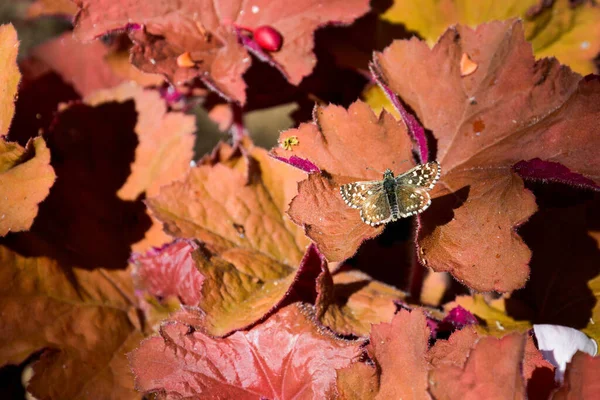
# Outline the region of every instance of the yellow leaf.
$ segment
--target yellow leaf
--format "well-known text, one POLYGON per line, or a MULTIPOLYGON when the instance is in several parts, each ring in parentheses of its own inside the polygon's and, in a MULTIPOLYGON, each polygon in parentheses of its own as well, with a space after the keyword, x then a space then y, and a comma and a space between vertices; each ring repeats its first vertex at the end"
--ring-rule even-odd
POLYGON ((540 0, 511 1, 473 0, 395 0, 394 4, 382 15, 382 19, 392 23, 404 24, 409 30, 417 32, 431 47, 448 26, 458 24, 474 26, 494 20, 502 20, 517 17, 525 19, 526 38, 532 43, 537 58, 554 56, 562 63, 570 66, 575 71, 584 75, 596 71, 593 60, 600 50, 600 8, 587 2, 572 7, 567 0, 558 0, 549 6, 538 6, 540 0))

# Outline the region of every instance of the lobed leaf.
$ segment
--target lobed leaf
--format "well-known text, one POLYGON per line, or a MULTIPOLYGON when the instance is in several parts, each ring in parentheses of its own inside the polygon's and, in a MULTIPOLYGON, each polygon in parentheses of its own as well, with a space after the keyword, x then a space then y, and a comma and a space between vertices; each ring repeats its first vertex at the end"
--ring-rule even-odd
POLYGON ((161 327, 160 336, 150 338, 144 341, 139 348, 130 354, 130 362, 136 377, 136 388, 145 393, 157 393, 160 398, 183 397, 270 398, 329 398, 334 394, 335 370, 347 366, 359 351, 360 342, 340 340, 317 327, 311 320, 310 310, 297 304, 292 304, 280 310, 261 324, 246 332, 237 332, 226 338, 212 338, 194 330, 180 322, 168 321, 161 327))
POLYGON ((576 4, 567 0, 559 0, 551 2, 541 2, 537 0, 498 2, 491 0, 478 1, 466 0, 419 1, 409 0, 396 0, 390 8, 382 15, 382 19, 395 23, 403 23, 409 30, 415 31, 432 46, 450 25, 460 24, 474 27, 480 24, 496 20, 504 20, 516 17, 523 18, 526 37, 532 45, 536 57, 555 57, 562 63, 568 65, 575 71, 584 75, 598 71, 593 62, 600 49, 599 31, 600 8, 590 2, 581 2, 576 4))
POLYGON ((43 138, 37 137, 29 142, 24 149, 18 143, 8 142, 0 137, 0 188, 2 188, 2 195, 0 195, 0 238, 10 232, 16 232, 28 230, 32 225, 39 209, 39 205, 48 195, 56 177, 50 162, 50 153, 43 138))
POLYGON ((399 124, 391 115, 385 112, 378 118, 365 103, 358 101, 351 105, 348 110, 333 105, 315 108, 313 123, 302 124, 299 128, 286 131, 280 135, 279 142, 283 142, 286 138, 294 136, 298 138, 298 143, 289 150, 279 148, 272 150, 277 157, 290 158, 295 156, 309 161, 317 166, 322 173, 309 175, 308 179, 301 182, 298 188, 298 196, 292 201, 288 213, 295 222, 303 226, 307 234, 316 244, 321 252, 331 261, 340 261, 348 258, 355 254, 360 244, 365 240, 381 233, 382 227, 374 228, 364 223, 361 219, 358 211, 350 208, 344 203, 339 192, 339 185, 353 181, 380 179, 383 170, 390 168, 397 174, 414 166, 411 152, 412 144, 404 125, 399 124))
POLYGON ((510 291, 523 286, 529 274, 528 263, 532 254, 513 229, 527 220, 536 209, 532 194, 524 188, 522 180, 512 169, 518 161, 538 158, 563 165, 573 172, 598 183, 598 160, 593 149, 600 136, 595 122, 600 112, 599 101, 593 100, 600 95, 600 81, 592 77, 583 79, 554 60, 544 59, 535 62, 520 22, 508 21, 482 25, 474 30, 460 26, 448 30, 432 50, 418 40, 396 41, 382 53, 375 56, 377 67, 387 85, 410 105, 437 140, 437 158, 444 171, 434 197, 441 197, 421 219, 422 226, 418 238, 421 261, 437 271, 449 271, 460 281, 477 290, 510 291), (460 58, 467 53, 478 66, 477 70, 468 76, 460 75, 460 58))
POLYGON ((132 63, 144 71, 164 74, 173 84, 181 84, 197 78, 227 98, 243 104, 246 100, 245 85, 242 75, 250 67, 251 61, 248 50, 255 52, 257 56, 279 68, 289 81, 296 85, 313 70, 317 60, 312 51, 314 44, 313 34, 316 29, 333 22, 348 24, 369 10, 366 0, 336 1, 324 3, 314 0, 290 3, 283 8, 265 0, 250 3, 228 0, 213 2, 195 0, 182 4, 176 1, 147 1, 142 5, 127 0, 117 8, 105 0, 77 0, 79 11, 75 19, 75 33, 80 39, 91 40, 111 31, 130 28, 130 36, 136 44, 132 51, 132 63), (270 26, 283 36, 283 45, 280 50, 272 53, 257 52, 253 45, 254 41, 246 37, 245 30, 252 31, 261 26, 270 26), (183 64, 177 60, 183 53, 191 60, 183 64), (238 41, 247 42, 245 47, 238 41))

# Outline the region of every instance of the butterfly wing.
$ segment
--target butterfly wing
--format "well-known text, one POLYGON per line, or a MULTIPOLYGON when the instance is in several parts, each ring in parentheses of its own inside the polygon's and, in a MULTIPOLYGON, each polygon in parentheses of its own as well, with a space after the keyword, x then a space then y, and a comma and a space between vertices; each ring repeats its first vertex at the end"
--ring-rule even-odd
POLYGON ((373 195, 378 191, 383 189, 380 181, 360 181, 340 186, 340 192, 343 199, 346 203, 349 206, 356 209, 361 209, 367 198, 373 195))
POLYGON ((441 168, 437 161, 434 161, 419 165, 400 175, 395 178, 398 187, 407 185, 419 187, 428 190, 432 189, 440 178, 441 172, 441 168))
POLYGON ((374 226, 391 221, 391 210, 381 181, 362 181, 340 186, 340 192, 346 204, 353 208, 360 210, 361 219, 367 224, 374 226))
POLYGON ((424 211, 431 205, 431 199, 427 189, 418 186, 408 185, 403 185, 405 186, 398 185, 396 189, 396 196, 398 204, 398 213, 401 218, 406 218, 424 211))
POLYGON ((431 199, 428 191, 432 189, 438 181, 441 174, 441 166, 435 161, 419 165, 400 175, 395 178, 397 184, 396 189, 396 195, 398 204, 398 208, 400 217, 405 218, 425 211, 431 205, 431 199))

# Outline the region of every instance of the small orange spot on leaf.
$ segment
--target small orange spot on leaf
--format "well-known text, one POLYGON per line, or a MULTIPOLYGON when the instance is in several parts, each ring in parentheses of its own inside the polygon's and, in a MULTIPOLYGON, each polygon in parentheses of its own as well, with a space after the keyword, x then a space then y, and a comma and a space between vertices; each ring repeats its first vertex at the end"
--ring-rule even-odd
POLYGON ((472 125, 473 131, 477 133, 481 133, 485 128, 486 127, 484 122, 480 119, 476 120, 475 120, 472 125))
POLYGON ((191 68, 195 66, 195 62, 193 61, 189 52, 183 52, 177 59, 177 64, 179 67, 186 68, 191 68))
POLYGON ((478 66, 478 64, 472 61, 468 54, 463 52, 462 57, 460 62, 460 66, 461 76, 463 77, 467 76, 473 73, 477 70, 478 66))

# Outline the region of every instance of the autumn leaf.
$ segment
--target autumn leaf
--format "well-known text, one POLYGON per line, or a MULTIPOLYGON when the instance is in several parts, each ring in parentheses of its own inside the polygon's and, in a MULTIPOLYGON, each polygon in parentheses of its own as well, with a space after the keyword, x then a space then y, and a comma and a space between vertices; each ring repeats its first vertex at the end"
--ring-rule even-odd
POLYGON ((508 332, 525 332, 531 328, 531 322, 516 320, 508 314, 506 307, 506 299, 502 298, 489 302, 485 299, 484 295, 478 294, 471 296, 458 296, 451 302, 444 305, 445 310, 449 310, 457 306, 462 307, 480 319, 483 323, 476 327, 480 333, 500 337, 504 336, 508 332))
POLYGON ((142 4, 123 4, 119 7, 114 7, 104 0, 76 0, 80 9, 75 20, 75 34, 81 39, 92 40, 108 32, 121 29, 129 29, 129 35, 136 44, 132 51, 132 63, 144 71, 163 74, 174 84, 179 85, 197 78, 227 98, 244 104, 246 99, 243 73, 250 67, 251 61, 248 51, 277 67, 291 83, 296 85, 306 76, 310 74, 316 63, 316 58, 312 52, 314 30, 331 22, 347 24, 368 11, 368 2, 364 0, 338 1, 323 3, 313 0, 289 4, 285 7, 278 7, 267 1, 249 3, 227 0, 211 3, 199 0, 182 5, 174 1, 153 1, 142 4), (283 44, 280 50, 272 52, 263 52, 250 34, 262 25, 272 28, 283 37, 283 44), (190 62, 183 63, 180 58, 184 54, 190 62))
POLYGON ((280 310, 261 324, 246 332, 237 332, 226 338, 213 338, 192 330, 181 322, 167 321, 162 325, 159 336, 146 339, 140 347, 129 355, 131 365, 136 377, 136 388, 145 393, 160 393, 164 396, 240 398, 330 398, 335 392, 335 370, 347 366, 359 352, 360 341, 349 341, 338 339, 321 329, 311 321, 310 308, 296 303, 280 310))
POLYGON ((6 135, 15 111, 14 103, 18 85, 21 78, 16 62, 18 51, 18 45, 17 34, 13 26, 9 25, 0 25, 0 106, 0 137, 6 135))
POLYGON ((24 148, 19 143, 7 141, 4 137, 8 132, 15 110, 15 99, 19 82, 21 78, 16 62, 18 49, 17 35, 12 25, 1 25, 0 30, 0 157, 0 186, 3 190, 0 199, 0 237, 4 236, 9 232, 17 232, 29 229, 38 212, 38 204, 47 196, 55 178, 54 172, 50 164, 50 154, 43 139, 39 137, 30 140, 24 148))
POLYGON ((562 400, 594 398, 600 389, 599 382, 597 378, 600 373, 600 356, 593 357, 585 353, 579 352, 574 355, 572 362, 568 365, 564 385, 554 394, 553 399, 562 400))
POLYGON ((70 0, 34 0, 27 9, 27 15, 29 18, 33 18, 45 16, 65 16, 72 17, 76 14, 77 8, 75 4, 70 0))
POLYGON ((193 157, 195 122, 194 118, 181 112, 168 111, 166 104, 157 91, 145 90, 140 86, 130 83, 126 83, 111 89, 99 90, 83 98, 85 103, 95 106, 113 101, 124 103, 130 100, 134 100, 136 111, 138 116, 135 129, 139 141, 135 151, 135 159, 131 167, 131 173, 127 180, 117 193, 119 197, 125 200, 134 200, 141 194, 145 192, 148 197, 158 194, 160 187, 183 178, 188 170, 193 157))
MULTIPOLYGON (((366 392, 370 394, 367 398, 385 399, 390 398, 402 398, 429 399, 427 392, 428 385, 427 378, 428 365, 426 357, 430 333, 423 313, 417 310, 410 312, 402 309, 390 322, 373 325, 371 332, 369 344, 366 349, 369 356, 377 366, 379 373, 375 375, 366 368, 362 362, 355 363, 338 372, 337 389, 349 399, 348 393, 366 392), (365 380, 354 380, 354 374, 363 376, 365 380), (365 382, 371 385, 370 389, 364 388, 365 382)), ((375 370, 375 366, 371 366, 371 370, 375 370)))
POLYGON ((436 399, 466 399, 489 398, 526 398, 525 382, 520 369, 525 352, 526 337, 516 334, 499 339, 488 337, 480 339, 476 344, 462 368, 452 365, 441 365, 433 370, 429 377, 431 393, 436 399))
POLYGON ((584 75, 596 72, 594 59, 600 51, 600 8, 591 2, 582 2, 575 4, 567 0, 559 0, 551 2, 541 2, 537 0, 514 1, 498 3, 491 0, 479 1, 466 0, 454 1, 449 0, 433 1, 396 0, 381 18, 390 22, 404 24, 409 30, 417 32, 431 47, 449 26, 457 24, 467 25, 473 27, 486 22, 509 19, 515 17, 524 18, 524 27, 526 39, 531 43, 536 57, 555 57, 562 63, 568 65, 575 71, 584 75))
POLYGON ((0 199, 0 236, 4 236, 9 232, 17 232, 29 229, 38 213, 38 206, 48 195, 56 176, 53 169, 50 165, 50 153, 44 141, 40 136, 29 142, 24 149, 18 143, 6 142, 4 138, 0 138, 0 185, 2 192, 0 199))
POLYGON ((323 302, 316 305, 321 308, 319 321, 337 333, 348 335, 367 336, 371 330, 371 325, 383 322, 390 322, 396 313, 397 308, 395 301, 404 299, 407 295, 397 289, 375 280, 364 273, 354 270, 336 272, 332 278, 331 284, 320 289, 329 292, 321 296, 323 302))
POLYGON ((134 253, 130 261, 134 266, 132 273, 137 287, 160 299, 175 297, 184 305, 195 306, 200 302, 201 289, 204 277, 198 270, 192 256, 193 252, 198 249, 198 245, 188 240, 177 240, 159 248, 153 249, 144 254, 134 253))
POLYGON ((414 109, 426 128, 430 129, 437 140, 437 159, 444 171, 440 182, 432 195, 439 198, 422 217, 418 241, 421 261, 437 271, 449 271, 460 281, 477 290, 510 291, 523 286, 528 276, 531 253, 513 229, 528 219, 536 209, 533 194, 524 188, 522 179, 512 169, 516 163, 536 158, 563 165, 573 172, 600 183, 594 144, 600 136, 595 122, 600 111, 599 102, 592 99, 600 95, 600 81, 592 77, 584 79, 549 58, 534 62, 529 45, 524 41, 522 23, 513 21, 491 23, 472 30, 461 26, 448 30, 432 50, 419 40, 397 41, 382 53, 375 56, 376 67, 387 85, 414 109), (480 66, 472 75, 461 77, 459 63, 463 53, 467 53, 480 66), (438 112, 443 103, 444 113, 438 112), (415 79, 403 79, 408 75, 415 79))
POLYGON ((314 279, 327 265, 315 248, 306 249, 309 243, 301 228, 297 227, 283 212, 296 192, 297 182, 306 175, 268 156, 266 151, 245 142, 238 147, 220 145, 210 159, 206 159, 197 167, 191 169, 185 179, 163 188, 158 195, 146 201, 156 217, 163 222, 168 233, 177 237, 198 239, 203 246, 192 254, 198 270, 205 278, 198 307, 201 311, 187 310, 198 318, 195 327, 217 337, 251 325, 271 312, 288 294, 293 284, 303 272, 312 274, 314 279))
POLYGON ((32 49, 27 58, 21 62, 21 66, 24 70, 24 75, 31 79, 34 74, 39 76, 48 72, 53 72, 57 74, 67 83, 73 86, 76 91, 83 97, 90 95, 98 90, 111 88, 129 80, 134 79, 145 86, 160 85, 163 80, 161 76, 142 73, 130 66, 131 71, 120 70, 116 68, 114 60, 118 52, 117 48, 112 48, 100 41, 96 41, 89 43, 82 43, 74 39, 72 32, 68 32, 47 41, 32 49))
POLYGON ((357 101, 347 109, 333 105, 315 108, 313 122, 301 124, 299 128, 286 131, 280 135, 279 142, 283 142, 286 138, 296 136, 299 143, 290 150, 279 148, 274 149, 273 153, 282 159, 290 159, 294 157, 307 160, 318 167, 322 173, 313 173, 299 185, 297 197, 292 201, 288 213, 295 222, 304 227, 306 233, 316 244, 321 252, 331 261, 341 261, 353 256, 363 241, 381 233, 382 227, 371 227, 362 221, 358 211, 350 208, 344 202, 339 192, 339 185, 353 181, 382 179, 382 171, 390 167, 395 174, 403 172, 415 165, 411 154, 412 144, 405 127, 385 111, 378 118, 365 103, 357 101))
POLYGON ((133 349, 143 337, 135 311, 131 279, 127 271, 113 271, 98 269, 91 271, 70 265, 66 249, 53 248, 53 256, 26 256, 17 248, 26 248, 29 252, 48 253, 48 244, 42 238, 26 233, 0 241, 0 281, 11 283, 0 288, 0 310, 3 320, 3 328, 0 333, 0 365, 19 364, 38 352, 43 351, 39 360, 33 364, 34 375, 27 389, 37 398, 58 398, 83 399, 93 397, 112 399, 139 397, 133 389, 132 377, 124 353, 133 349))

